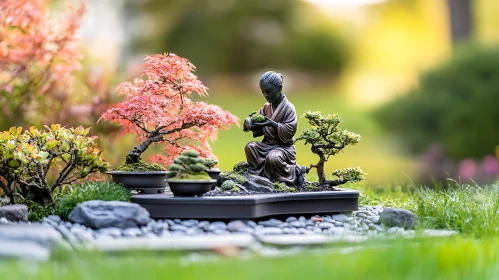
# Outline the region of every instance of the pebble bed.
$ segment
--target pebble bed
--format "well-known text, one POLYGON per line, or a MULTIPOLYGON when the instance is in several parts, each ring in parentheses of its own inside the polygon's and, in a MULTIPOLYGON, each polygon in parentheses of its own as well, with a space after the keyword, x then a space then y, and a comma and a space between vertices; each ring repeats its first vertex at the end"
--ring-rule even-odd
MULTIPOLYGON (((297 217, 291 216, 283 220, 273 218, 257 222, 252 220, 235 220, 227 223, 222 221, 203 221, 192 219, 187 220, 173 219, 157 220, 151 219, 145 227, 120 229, 115 227, 94 230, 79 224, 62 221, 58 216, 50 216, 43 219, 42 224, 50 226, 58 230, 69 243, 78 244, 101 239, 142 238, 152 238, 174 236, 224 235, 236 234, 271 235, 303 235, 318 234, 342 236, 349 235, 364 236, 405 235, 414 235, 414 231, 396 227, 388 228, 381 224, 379 215, 383 209, 381 206, 365 206, 352 213, 306 217, 302 216, 297 217)), ((8 221, 0 219, 0 224, 9 222, 8 221)))

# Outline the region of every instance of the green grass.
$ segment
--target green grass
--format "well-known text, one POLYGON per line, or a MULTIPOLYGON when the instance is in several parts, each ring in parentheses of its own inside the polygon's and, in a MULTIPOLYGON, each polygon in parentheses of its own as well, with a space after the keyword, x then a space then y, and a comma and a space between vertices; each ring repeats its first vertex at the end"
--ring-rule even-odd
POLYGON ((243 254, 240 258, 219 257, 196 255, 201 257, 174 254, 145 252, 131 252, 119 255, 105 255, 97 253, 83 253, 57 256, 53 261, 39 264, 27 262, 0 262, 0 274, 3 279, 130 279, 246 279, 384 279, 496 279, 499 272, 499 242, 495 240, 480 240, 455 237, 446 239, 387 240, 350 245, 338 244, 319 251, 307 251, 298 255, 268 258, 253 256, 249 258, 243 254))
POLYGON ((457 184, 452 189, 438 191, 427 189, 420 190, 416 193, 417 213, 421 220, 421 226, 427 228, 452 229, 460 231, 462 234, 479 237, 494 237, 498 235, 499 231, 499 184, 495 184, 490 186, 468 186, 457 184))

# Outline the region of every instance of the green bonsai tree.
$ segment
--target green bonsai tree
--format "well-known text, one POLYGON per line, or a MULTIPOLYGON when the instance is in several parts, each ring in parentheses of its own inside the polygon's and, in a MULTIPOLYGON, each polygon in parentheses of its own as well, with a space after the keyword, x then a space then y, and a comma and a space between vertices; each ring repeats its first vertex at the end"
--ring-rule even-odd
POLYGON ((168 177, 182 180, 211 180, 210 176, 208 175, 206 171, 208 168, 205 164, 205 159, 201 158, 199 153, 195 151, 189 150, 184 152, 172 161, 174 162, 169 166, 167 175, 168 177))
POLYGON ((308 111, 301 116, 306 118, 312 127, 304 130, 301 136, 296 139, 296 141, 305 140, 305 145, 310 144, 312 153, 319 155, 319 161, 315 164, 311 164, 309 168, 316 168, 319 180, 319 186, 336 186, 349 182, 362 181, 364 173, 359 167, 332 171, 332 175, 338 178, 334 180, 327 180, 324 168, 324 164, 328 161, 329 157, 337 154, 341 151, 348 145, 356 145, 360 140, 362 136, 346 130, 340 130, 339 125, 341 121, 340 117, 336 114, 324 116, 319 112, 312 112, 308 111))

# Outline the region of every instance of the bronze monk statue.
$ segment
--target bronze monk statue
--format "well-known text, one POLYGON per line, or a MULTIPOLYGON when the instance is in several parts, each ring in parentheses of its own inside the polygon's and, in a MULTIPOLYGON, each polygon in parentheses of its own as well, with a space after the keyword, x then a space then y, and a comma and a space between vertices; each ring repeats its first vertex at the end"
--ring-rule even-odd
POLYGON ((297 128, 297 117, 295 108, 282 93, 282 86, 283 78, 281 74, 273 71, 268 71, 261 76, 260 83, 260 88, 267 102, 263 106, 258 113, 264 116, 265 120, 262 122, 252 123, 250 116, 244 120, 243 131, 252 131, 254 137, 264 136, 262 142, 251 142, 246 145, 245 150, 246 158, 249 165, 249 173, 256 175, 265 177, 273 181, 279 181, 291 186, 302 186, 305 182, 304 175, 308 172, 309 168, 305 166, 300 166, 296 164, 296 153, 294 145, 294 138, 297 128))

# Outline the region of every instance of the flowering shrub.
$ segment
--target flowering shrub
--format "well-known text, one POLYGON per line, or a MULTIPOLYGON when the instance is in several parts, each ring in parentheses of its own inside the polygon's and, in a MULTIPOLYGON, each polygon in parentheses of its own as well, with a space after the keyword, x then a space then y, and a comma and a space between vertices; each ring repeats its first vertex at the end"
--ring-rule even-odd
POLYGON ((147 56, 143 68, 142 76, 147 78, 124 82, 118 86, 119 94, 126 96, 124 101, 113 106, 101 115, 101 119, 117 123, 123 128, 123 133, 135 134, 141 142, 130 151, 126 158, 126 164, 139 163, 141 154, 153 143, 166 143, 165 150, 165 155, 157 155, 152 158, 153 162, 169 165, 174 158, 186 150, 194 150, 200 153, 202 157, 213 157, 208 141, 216 139, 218 129, 227 128, 234 123, 238 123, 237 117, 215 105, 210 105, 203 102, 193 102, 189 97, 194 93, 203 96, 207 96, 207 89, 194 73, 195 66, 186 59, 170 53, 147 56))
POLYGON ((324 116, 319 112, 309 112, 303 113, 303 117, 307 119, 311 127, 304 130, 302 135, 295 141, 304 140, 306 144, 311 144, 311 151, 319 156, 319 160, 317 164, 312 164, 311 167, 316 168, 319 180, 319 185, 328 185, 332 186, 344 184, 348 182, 362 181, 364 173, 359 167, 333 171, 332 175, 338 178, 335 180, 326 180, 324 165, 327 160, 328 162, 329 157, 337 154, 341 151, 348 145, 355 145, 360 141, 361 136, 343 129, 342 132, 338 127, 341 122, 340 117, 336 114, 324 116))
POLYGON ((56 21, 50 17, 48 10, 48 0, 5 0, 0 2, 0 103, 4 104, 0 113, 1 119, 14 125, 22 125, 23 121, 29 119, 33 121, 39 112, 47 112, 46 116, 55 117, 55 108, 65 108, 60 104, 69 100, 73 83, 73 73, 81 67, 79 61, 82 57, 76 35, 84 10, 84 5, 76 9, 71 8, 56 21))
POLYGON ((49 205, 54 203, 53 193, 58 187, 71 184, 86 177, 90 174, 98 171, 103 172, 107 171, 108 164, 100 157, 101 151, 96 148, 95 137, 87 137, 89 130, 81 127, 67 129, 58 125, 51 125, 50 127, 46 126, 44 130, 39 130, 34 127, 23 131, 22 127, 14 127, 7 131, 0 133, 0 187, 11 200, 18 199, 26 199, 42 205, 49 205), (55 181, 49 184, 46 176, 51 168, 59 171, 55 181))

